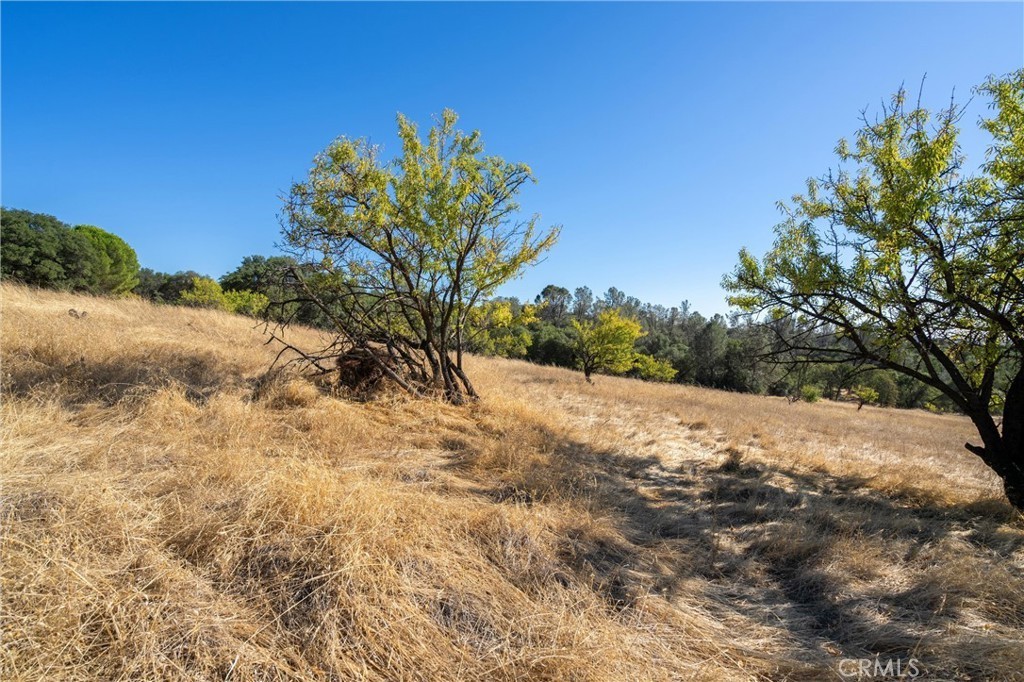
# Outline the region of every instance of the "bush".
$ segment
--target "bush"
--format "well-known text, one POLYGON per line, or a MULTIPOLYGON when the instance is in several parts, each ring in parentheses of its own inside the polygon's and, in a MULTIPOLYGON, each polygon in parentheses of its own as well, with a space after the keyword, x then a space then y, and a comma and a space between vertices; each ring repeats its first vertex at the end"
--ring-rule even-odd
POLYGON ((879 395, 878 391, 870 387, 861 385, 863 386, 855 386, 852 393, 858 398, 858 409, 866 404, 876 404, 879 400, 879 395))
POLYGON ((666 382, 670 382, 675 378, 677 371, 672 365, 664 361, 645 354, 637 353, 634 359, 633 369, 630 374, 639 378, 650 381, 666 382))
POLYGON ((269 304, 269 298, 263 294, 246 290, 232 290, 224 292, 223 296, 230 312, 232 312, 253 317, 258 317, 265 312, 269 304))
POLYGON ((811 385, 804 385, 800 390, 800 396, 803 401, 809 403, 814 403, 820 400, 822 395, 821 391, 817 386, 811 385))
POLYGON ((257 316, 264 312, 269 304, 269 299, 262 294, 244 290, 224 292, 219 283, 211 278, 197 276, 192 278, 192 286, 181 294, 179 300, 182 304, 194 307, 210 308, 229 312, 252 316, 257 316))

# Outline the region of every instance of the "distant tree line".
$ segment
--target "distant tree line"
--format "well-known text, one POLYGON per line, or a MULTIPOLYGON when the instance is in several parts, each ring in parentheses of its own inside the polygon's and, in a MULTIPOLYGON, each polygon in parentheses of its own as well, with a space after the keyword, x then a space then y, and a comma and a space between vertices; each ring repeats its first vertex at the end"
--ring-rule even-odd
MULTIPOLYGON (((808 365, 795 356, 792 362, 781 361, 777 354, 767 353, 777 347, 780 339, 798 337, 803 331, 790 319, 767 326, 742 314, 705 316, 691 309, 687 301, 672 307, 644 302, 612 286, 600 296, 584 285, 573 290, 550 284, 529 304, 514 298, 496 298, 486 303, 469 346, 472 352, 522 358, 538 363, 661 381, 669 381, 732 391, 782 396, 811 401, 822 397, 897 407, 947 410, 955 408, 940 392, 900 373, 844 362, 808 365), (588 344, 595 337, 605 337, 603 353, 618 356, 605 361, 592 357, 588 344)), ((818 342, 839 347, 845 342, 837 335, 818 342)))
POLYGON ((51 216, 21 210, 3 209, 0 225, 0 241, 3 249, 0 261, 0 277, 34 286, 73 291, 117 295, 129 292, 138 284, 139 264, 134 250, 121 238, 98 227, 87 225, 70 226, 51 216))
POLYGON ((262 314, 269 302, 265 295, 248 290, 232 280, 225 285, 193 271, 167 274, 140 267, 135 250, 119 236, 93 225, 71 226, 50 215, 15 209, 4 208, 0 217, 0 242, 2 249, 0 260, 0 279, 42 288, 115 296, 134 294, 155 302, 205 307, 255 316, 262 314))
MULTIPOLYGON (((475 304, 468 317, 465 347, 469 352, 582 370, 588 379, 596 373, 811 400, 823 397, 899 407, 955 408, 937 391, 906 375, 842 362, 811 365, 764 360, 764 350, 783 337, 796 338, 801 332, 791 320, 781 321, 771 328, 738 314, 705 318, 685 301, 675 307, 646 303, 614 287, 597 296, 586 286, 571 289, 548 284, 531 303, 500 296, 475 304)), ((133 294, 156 303, 212 308, 282 322, 330 328, 331 305, 341 315, 342 301, 320 300, 327 306, 315 305, 297 293, 292 273, 302 272, 299 262, 290 256, 247 255, 236 268, 217 280, 191 270, 167 273, 139 267, 135 252, 122 238, 94 226, 70 226, 51 216, 13 209, 3 209, 1 278, 39 287, 108 295, 133 294)), ((304 276, 315 284, 316 272, 306 272, 304 276)), ((838 347, 843 341, 837 337, 830 341, 838 347)))

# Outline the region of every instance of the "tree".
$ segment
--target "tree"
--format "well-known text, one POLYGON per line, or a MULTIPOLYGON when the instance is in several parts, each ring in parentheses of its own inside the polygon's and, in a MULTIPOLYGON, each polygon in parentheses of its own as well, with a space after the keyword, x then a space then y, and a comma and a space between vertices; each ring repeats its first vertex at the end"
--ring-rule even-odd
POLYGON ((531 343, 527 351, 527 359, 535 363, 546 365, 552 365, 570 368, 574 366, 574 352, 575 340, 571 334, 572 330, 556 326, 542 320, 538 320, 529 326, 531 337, 531 343))
POLYGON ((101 253, 91 241, 52 216, 14 209, 3 209, 0 221, 0 240, 3 246, 3 256, 0 260, 0 276, 34 286, 79 291, 91 291, 95 289, 103 265, 101 253))
POLYGON ((261 255, 252 255, 244 257, 241 263, 236 269, 220 278, 219 283, 225 291, 235 291, 246 290, 264 294, 273 299, 280 288, 282 277, 287 270, 297 265, 296 260, 288 256, 277 256, 265 257, 261 255))
POLYGON ((646 354, 638 353, 634 353, 633 366, 630 373, 638 378, 649 381, 666 382, 671 382, 677 374, 677 370, 669 363, 646 354))
POLYGON ((575 289, 575 294, 573 299, 572 312, 573 316, 577 319, 582 320, 587 318, 592 314, 594 305, 594 297, 593 293, 589 287, 583 286, 575 289))
POLYGON ((139 296, 157 303, 167 303, 174 304, 179 303, 182 294, 193 288, 193 279, 203 277, 195 271, 180 271, 174 274, 154 271, 148 268, 142 268, 139 272, 139 282, 132 291, 139 296))
POLYGON ((539 306, 539 314, 541 318, 553 324, 561 326, 564 322, 572 301, 572 295, 567 288, 549 284, 541 292, 534 301, 539 306))
POLYGON ((983 443, 965 445, 1001 477, 1007 498, 1018 509, 1024 510, 1024 144, 1024 73, 1024 69, 1002 78, 990 78, 978 91, 992 98, 993 115, 979 124, 993 138, 986 163, 969 175, 956 137, 963 109, 952 104, 929 125, 930 113, 919 105, 910 108, 901 89, 875 120, 864 119, 852 146, 841 140, 837 148, 841 169, 808 182, 808 191, 787 207, 773 248, 760 261, 743 249, 734 273, 723 280, 733 303, 747 310, 795 318, 801 331, 785 341, 786 350, 809 362, 856 362, 905 374, 938 391, 972 420, 983 443), (835 337, 840 343, 819 344, 822 337, 835 337))
POLYGON ((93 289, 98 293, 118 295, 130 292, 139 282, 139 265, 136 253, 123 239, 114 234, 95 226, 87 225, 77 225, 73 231, 89 240, 100 256, 100 268, 95 274, 95 283, 93 289))
POLYGON ((633 368, 637 356, 633 345, 643 334, 640 324, 634 320, 622 317, 616 309, 610 309, 599 312, 595 321, 581 321, 574 319, 571 322, 576 335, 575 354, 578 366, 583 371, 588 382, 592 382, 591 375, 595 372, 607 372, 613 374, 622 374, 633 368))
POLYGON ((230 310, 221 287, 216 280, 208 277, 197 276, 192 278, 190 288, 182 292, 179 299, 180 304, 192 307, 209 308, 220 310, 227 312, 230 310))
POLYGON ((301 352, 304 360, 323 372, 330 370, 330 361, 359 348, 391 379, 414 394, 437 393, 456 404, 477 395, 462 366, 467 320, 473 306, 538 259, 557 240, 558 228, 538 232, 537 217, 518 219, 517 194, 534 176, 527 165, 484 155, 480 132, 465 133, 456 129, 457 114, 447 109, 423 141, 413 123, 400 114, 397 121, 403 154, 389 163, 380 160, 380 149, 363 140, 340 138, 315 157, 308 179, 293 185, 284 207, 284 239, 307 272, 293 271, 303 298, 321 304, 338 335, 328 348, 301 352))
POLYGON ((192 278, 192 283, 189 289, 181 293, 179 300, 182 304, 194 307, 200 307, 209 308, 256 317, 262 314, 268 306, 269 299, 263 294, 246 290, 233 290, 225 292, 217 281, 207 277, 196 276, 192 278))
POLYGON ((528 326, 537 321, 536 306, 520 304, 518 300, 497 298, 478 304, 471 310, 467 323, 467 350, 485 355, 513 358, 518 358, 526 355, 533 341, 528 326))

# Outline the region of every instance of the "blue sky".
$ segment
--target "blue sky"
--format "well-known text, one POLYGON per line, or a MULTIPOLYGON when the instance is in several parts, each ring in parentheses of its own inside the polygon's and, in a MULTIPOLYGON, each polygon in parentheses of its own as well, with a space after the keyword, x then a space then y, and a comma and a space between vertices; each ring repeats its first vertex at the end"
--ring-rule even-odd
MULTIPOLYGON (((727 311, 719 283, 742 245, 763 253, 780 218, 774 203, 802 190, 806 178, 829 169, 836 141, 856 130, 860 110, 876 105, 904 82, 915 91, 926 73, 925 104, 946 106, 954 89, 962 102, 988 74, 1003 74, 1024 65, 1024 3, 806 3, 544 4, 2 3, 2 204, 52 214, 71 224, 92 223, 119 234, 135 247, 144 266, 166 271, 192 269, 219 277, 252 253, 271 254, 279 237, 279 196, 308 170, 312 156, 337 135, 366 136, 396 151, 394 118, 399 110, 424 125, 446 106, 459 112, 464 129, 481 129, 488 152, 531 164, 539 181, 522 195, 523 210, 563 227, 561 240, 544 261, 501 292, 531 299, 545 284, 588 285, 598 294, 613 285, 646 301, 676 306, 684 298, 704 314, 727 311)), ((976 99, 964 123, 964 146, 976 162, 985 146, 974 125, 986 103, 976 99)))

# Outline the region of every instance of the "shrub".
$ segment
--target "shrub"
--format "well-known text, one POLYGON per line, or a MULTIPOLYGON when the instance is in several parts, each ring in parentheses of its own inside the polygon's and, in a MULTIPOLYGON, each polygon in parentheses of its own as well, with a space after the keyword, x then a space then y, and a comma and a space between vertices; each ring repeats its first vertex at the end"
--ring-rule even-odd
POLYGON ((800 398, 807 403, 814 403, 821 399, 822 394, 821 391, 817 386, 811 385, 803 385, 800 390, 800 398))
POLYGON ((669 363, 646 354, 637 353, 634 359, 634 365, 631 374, 645 380, 651 381, 670 382, 676 377, 677 370, 669 363))
POLYGON ((188 306, 214 309, 251 316, 257 316, 264 312, 269 304, 269 300, 265 295, 245 290, 224 292, 218 282, 208 277, 194 276, 191 287, 180 295, 179 302, 188 306))

